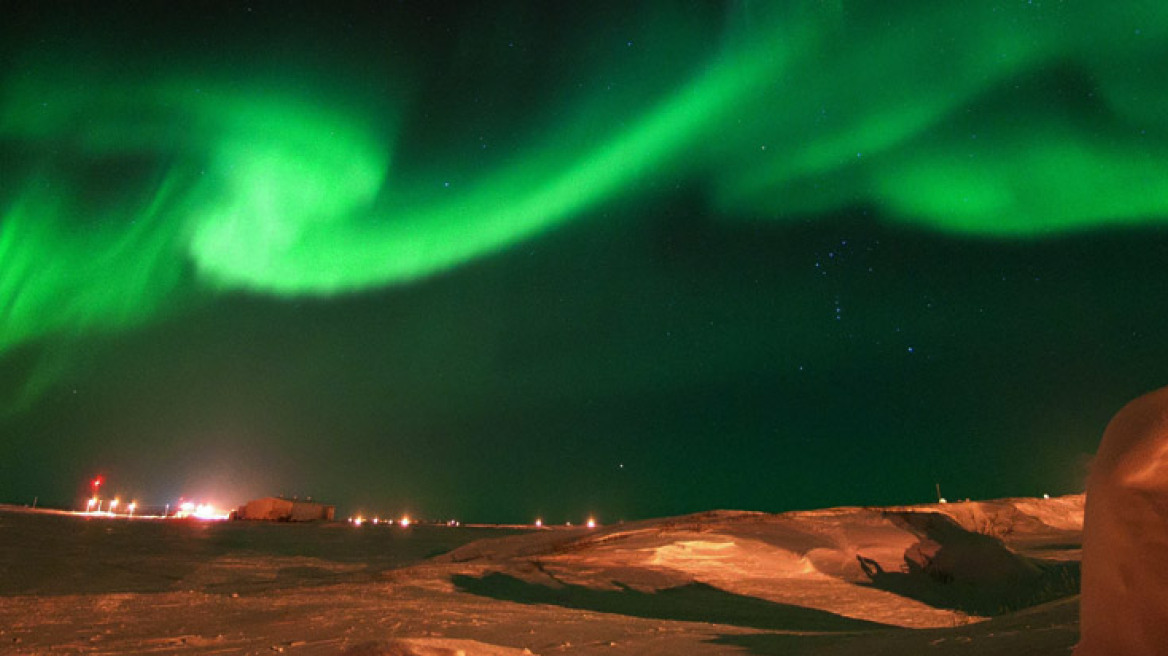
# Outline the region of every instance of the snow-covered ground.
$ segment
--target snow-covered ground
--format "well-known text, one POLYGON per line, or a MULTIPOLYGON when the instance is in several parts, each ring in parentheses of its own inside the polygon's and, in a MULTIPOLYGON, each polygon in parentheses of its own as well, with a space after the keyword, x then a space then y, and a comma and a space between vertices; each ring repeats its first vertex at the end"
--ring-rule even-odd
POLYGON ((177 524, 85 520, 0 510, 0 653, 88 653, 507 654, 530 653, 677 654, 1068 654, 1078 637, 1078 573, 1083 497, 1076 496, 889 508, 843 508, 776 515, 725 511, 588 529, 526 531, 432 527, 359 529, 344 525, 177 524))

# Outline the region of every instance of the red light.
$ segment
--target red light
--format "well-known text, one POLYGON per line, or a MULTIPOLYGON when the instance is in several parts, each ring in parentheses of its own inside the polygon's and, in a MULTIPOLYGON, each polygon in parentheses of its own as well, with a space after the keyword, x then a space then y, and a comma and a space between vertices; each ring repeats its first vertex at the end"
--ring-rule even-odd
POLYGON ((99 477, 95 479, 94 478, 93 485, 95 488, 101 485, 102 481, 103 480, 99 477))

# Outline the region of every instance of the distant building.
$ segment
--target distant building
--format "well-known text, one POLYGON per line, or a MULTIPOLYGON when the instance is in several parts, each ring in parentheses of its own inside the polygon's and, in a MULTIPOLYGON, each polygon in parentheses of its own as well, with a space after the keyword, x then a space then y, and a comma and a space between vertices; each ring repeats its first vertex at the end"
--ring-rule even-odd
POLYGON ((237 509, 233 515, 234 519, 249 520, 282 521, 333 521, 335 512, 335 506, 313 502, 275 497, 266 497, 250 501, 237 509))

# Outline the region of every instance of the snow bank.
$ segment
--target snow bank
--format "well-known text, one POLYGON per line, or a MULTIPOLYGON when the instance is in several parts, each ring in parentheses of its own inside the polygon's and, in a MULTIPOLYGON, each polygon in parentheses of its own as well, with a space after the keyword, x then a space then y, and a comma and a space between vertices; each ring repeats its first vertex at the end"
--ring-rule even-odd
POLYGON ((807 578, 824 578, 807 558, 794 553, 750 540, 733 541, 681 540, 650 549, 649 566, 666 567, 698 576, 807 578))
POLYGON ((1081 639, 1075 656, 1149 656, 1163 654, 1168 647, 1168 547, 1168 387, 1140 397, 1126 406, 1109 423, 1088 477, 1082 564, 1081 639))

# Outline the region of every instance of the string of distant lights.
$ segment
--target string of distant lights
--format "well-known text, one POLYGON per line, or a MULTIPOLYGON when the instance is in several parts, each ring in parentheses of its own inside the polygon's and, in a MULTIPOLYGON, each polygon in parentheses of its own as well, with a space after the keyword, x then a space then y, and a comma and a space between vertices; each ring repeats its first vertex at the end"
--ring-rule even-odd
POLYGON ((136 499, 124 504, 119 497, 103 499, 99 492, 105 478, 98 476, 89 483, 93 493, 86 501, 85 509, 80 514, 95 517, 107 517, 147 519, 177 519, 222 520, 231 518, 230 512, 224 511, 209 503, 188 501, 180 499, 175 505, 172 512, 170 504, 164 504, 162 514, 138 513, 139 504, 136 499))
MULTIPOLYGON (((165 510, 160 514, 136 514, 139 503, 135 500, 123 504, 120 498, 103 499, 98 492, 104 483, 104 478, 99 476, 91 481, 92 496, 87 499, 85 509, 80 514, 93 517, 111 517, 149 519, 189 519, 214 521, 231 519, 233 515, 230 511, 225 511, 209 503, 199 503, 180 499, 172 511, 169 504, 164 506, 165 510)), ((368 517, 358 514, 348 518, 346 522, 355 527, 370 526, 397 526, 401 528, 409 528, 419 523, 407 513, 395 519, 378 516, 368 517)), ((590 530, 601 526, 594 516, 589 516, 582 525, 590 530)), ((459 520, 451 519, 444 522, 430 522, 431 525, 443 525, 451 527, 459 527, 464 524, 459 520)), ((536 529, 548 528, 542 518, 537 518, 529 525, 536 529)), ((573 523, 569 521, 562 526, 573 527, 573 523)))

